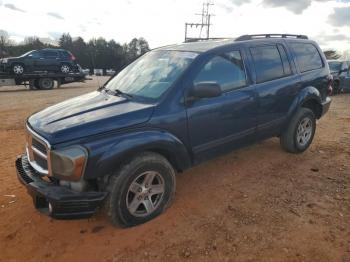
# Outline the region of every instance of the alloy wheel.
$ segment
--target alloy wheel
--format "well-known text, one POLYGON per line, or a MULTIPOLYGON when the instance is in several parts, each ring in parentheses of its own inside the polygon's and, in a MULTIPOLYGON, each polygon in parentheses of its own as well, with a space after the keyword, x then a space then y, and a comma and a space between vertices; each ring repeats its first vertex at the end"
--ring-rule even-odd
POLYGON ((15 65, 13 68, 13 72, 18 75, 23 73, 24 71, 24 69, 22 65, 15 65))
POLYGON ((70 69, 69 66, 65 65, 62 65, 61 68, 61 72, 64 73, 69 73, 70 69))
POLYGON ((153 171, 148 171, 139 175, 130 185, 126 195, 126 202, 128 211, 135 217, 144 217, 150 215, 153 211, 157 209, 162 200, 165 190, 165 186, 163 177, 157 172, 153 171))
POLYGON ((313 125, 311 119, 307 117, 304 117, 300 122, 297 129, 297 142, 300 146, 304 146, 309 142, 312 135, 313 129, 313 125))

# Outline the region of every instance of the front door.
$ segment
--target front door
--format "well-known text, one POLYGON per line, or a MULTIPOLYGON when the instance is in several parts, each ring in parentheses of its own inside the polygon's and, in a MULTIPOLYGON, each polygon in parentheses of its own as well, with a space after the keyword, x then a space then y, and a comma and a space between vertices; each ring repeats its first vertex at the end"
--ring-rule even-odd
POLYGON ((224 151, 229 151, 238 139, 243 139, 255 133, 257 103, 254 90, 248 83, 241 50, 231 50, 233 51, 215 55, 209 58, 203 64, 199 72, 193 80, 193 85, 203 82, 215 82, 221 86, 222 93, 219 97, 197 99, 187 106, 188 123, 189 135, 193 151, 198 162, 214 156, 224 151))

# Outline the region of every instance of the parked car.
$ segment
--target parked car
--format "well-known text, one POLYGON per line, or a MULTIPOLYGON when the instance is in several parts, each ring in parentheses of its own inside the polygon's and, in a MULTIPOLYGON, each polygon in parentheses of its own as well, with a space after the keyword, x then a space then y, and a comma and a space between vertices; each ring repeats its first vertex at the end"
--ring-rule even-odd
POLYGON ((103 69, 94 69, 94 75, 97 76, 102 76, 103 74, 103 69))
POLYGON ((344 91, 350 91, 350 61, 329 60, 328 62, 331 73, 334 79, 334 82, 333 87, 335 95, 344 91))
POLYGON ((45 48, 47 49, 35 50, 31 51, 24 54, 18 57, 13 57, 0 59, 0 69, 5 72, 17 75, 21 75, 25 73, 29 73, 37 71, 44 71, 57 72, 66 74, 70 72, 77 72, 78 70, 77 64, 74 55, 70 52, 66 50, 62 49, 57 49, 45 48))
POLYGON ((326 59, 316 42, 309 40, 305 36, 277 35, 254 36, 242 36, 235 40, 221 40, 189 43, 164 47, 150 51, 128 66, 96 91, 77 97, 47 108, 30 116, 26 121, 27 134, 26 153, 17 158, 16 163, 18 178, 27 188, 33 198, 36 208, 47 211, 51 216, 58 218, 81 217, 92 215, 103 204, 113 224, 131 226, 146 222, 162 213, 170 204, 175 192, 176 174, 220 154, 266 138, 279 137, 281 145, 288 152, 301 153, 311 145, 316 129, 316 120, 321 118, 329 109, 332 79, 326 59))
POLYGON ((82 69, 83 74, 86 75, 90 75, 90 69, 82 69))
POLYGON ((112 76, 116 74, 116 71, 112 69, 107 69, 106 72, 107 77, 108 76, 112 76))

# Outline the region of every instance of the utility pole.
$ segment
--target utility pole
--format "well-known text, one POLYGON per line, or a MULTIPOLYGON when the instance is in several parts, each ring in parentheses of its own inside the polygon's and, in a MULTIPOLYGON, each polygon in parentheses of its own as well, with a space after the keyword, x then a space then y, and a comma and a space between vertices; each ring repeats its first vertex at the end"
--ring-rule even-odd
POLYGON ((214 14, 209 13, 209 10, 210 6, 215 5, 208 1, 209 2, 204 2, 202 6, 202 10, 201 14, 195 14, 201 16, 201 23, 185 23, 185 42, 190 42, 202 40, 206 40, 210 38, 210 30, 211 22, 210 24, 211 17, 214 14), (199 28, 199 36, 197 37, 188 37, 188 27, 192 28, 193 27, 199 28), (202 37, 203 29, 207 29, 205 31, 206 35, 202 37))

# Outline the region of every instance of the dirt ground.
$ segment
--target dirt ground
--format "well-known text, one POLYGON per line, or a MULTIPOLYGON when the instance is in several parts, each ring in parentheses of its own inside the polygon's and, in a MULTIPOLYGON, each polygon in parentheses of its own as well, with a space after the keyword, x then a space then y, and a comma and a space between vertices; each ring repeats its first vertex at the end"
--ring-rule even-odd
POLYGON ((29 114, 68 98, 95 90, 98 83, 94 80, 84 84, 80 83, 49 91, 29 91, 22 88, 0 88, 0 261, 177 261, 181 260, 214 261, 350 261, 350 93, 334 97, 329 114, 319 121, 314 142, 308 151, 299 155, 288 154, 280 149, 278 138, 270 139, 213 160, 178 175, 176 197, 174 203, 165 213, 154 220, 143 225, 126 229, 114 228, 102 214, 83 220, 54 220, 36 211, 24 187, 17 181, 14 164, 15 157, 24 151, 24 121, 29 114))

